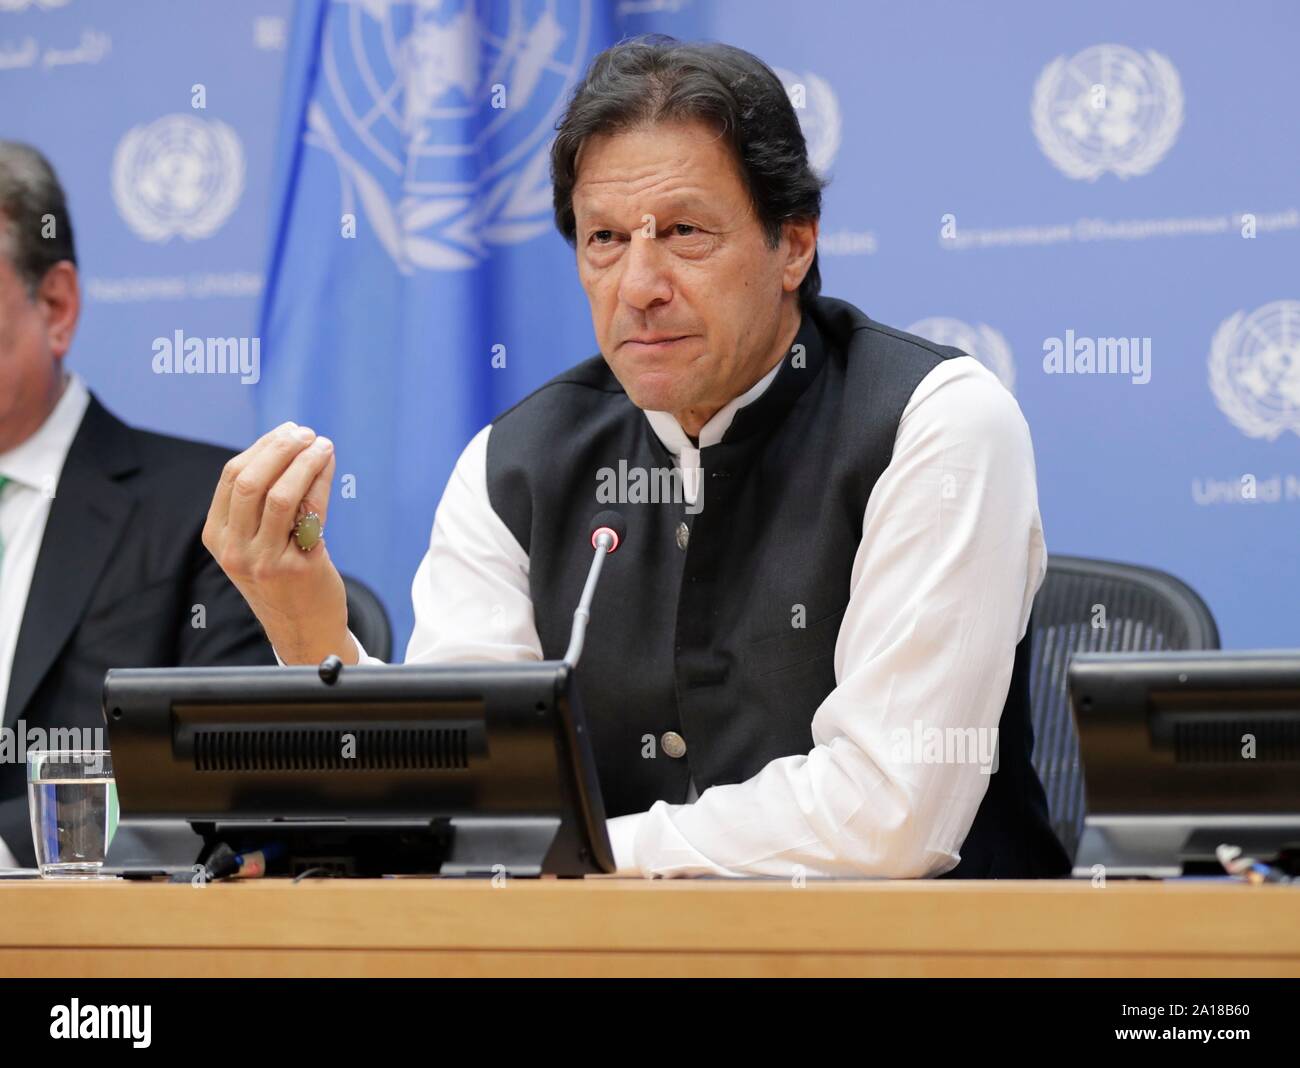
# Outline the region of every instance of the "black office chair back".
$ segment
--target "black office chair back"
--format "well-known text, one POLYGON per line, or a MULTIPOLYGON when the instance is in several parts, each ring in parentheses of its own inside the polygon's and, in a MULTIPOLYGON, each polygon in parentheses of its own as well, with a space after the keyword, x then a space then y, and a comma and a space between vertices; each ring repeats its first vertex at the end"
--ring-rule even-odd
POLYGON ((1220 637, 1211 612, 1197 593, 1172 575, 1150 568, 1070 556, 1049 556, 1047 575, 1037 595, 1030 623, 1033 632, 1030 685, 1031 713, 1035 739, 1033 762, 1046 792, 1052 827, 1073 859, 1084 818, 1083 779, 1079 763, 1077 735, 1068 704, 1066 672, 1073 653, 1218 649, 1220 637))
POLYGON ((354 577, 343 575, 345 585, 349 627, 368 654, 390 662, 392 651, 392 630, 387 612, 377 595, 364 583, 354 577))

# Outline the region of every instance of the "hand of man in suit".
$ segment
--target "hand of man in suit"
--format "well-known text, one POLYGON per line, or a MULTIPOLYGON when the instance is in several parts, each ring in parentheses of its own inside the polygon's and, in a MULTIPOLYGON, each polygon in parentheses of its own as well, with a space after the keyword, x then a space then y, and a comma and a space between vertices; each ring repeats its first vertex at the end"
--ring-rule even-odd
POLYGON ((291 422, 275 428, 226 464, 214 495, 202 536, 202 541, 257 615, 280 658, 287 664, 316 664, 332 653, 353 665, 359 658, 347 630, 346 589, 322 539, 310 552, 299 548, 292 534, 299 515, 316 512, 324 528, 335 465, 334 449, 330 440, 291 422))

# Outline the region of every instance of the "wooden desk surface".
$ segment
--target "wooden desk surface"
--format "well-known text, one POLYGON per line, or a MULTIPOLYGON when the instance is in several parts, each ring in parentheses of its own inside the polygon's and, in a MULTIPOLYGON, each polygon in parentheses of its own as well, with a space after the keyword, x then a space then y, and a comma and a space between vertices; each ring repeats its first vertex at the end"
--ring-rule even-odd
POLYGON ((0 974, 30 976, 726 975, 999 976, 1300 976, 1300 888, 1196 882, 1177 884, 1111 882, 1104 888, 1066 882, 810 882, 801 888, 775 881, 631 880, 600 878, 581 881, 514 880, 495 888, 489 882, 412 879, 291 882, 272 880, 207 885, 23 882, 0 883, 0 974))

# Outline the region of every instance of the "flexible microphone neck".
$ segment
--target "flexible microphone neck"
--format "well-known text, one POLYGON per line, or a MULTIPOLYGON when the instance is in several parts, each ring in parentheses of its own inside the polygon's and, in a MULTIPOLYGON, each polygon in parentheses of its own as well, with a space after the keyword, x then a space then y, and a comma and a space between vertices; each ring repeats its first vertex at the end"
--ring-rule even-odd
POLYGON ((579 603, 575 611, 569 644, 562 662, 571 669, 575 668, 583 650, 592 601, 606 557, 614 552, 622 542, 625 526, 621 516, 617 512, 607 511, 599 514, 592 521, 591 541, 594 549, 594 555, 579 603))

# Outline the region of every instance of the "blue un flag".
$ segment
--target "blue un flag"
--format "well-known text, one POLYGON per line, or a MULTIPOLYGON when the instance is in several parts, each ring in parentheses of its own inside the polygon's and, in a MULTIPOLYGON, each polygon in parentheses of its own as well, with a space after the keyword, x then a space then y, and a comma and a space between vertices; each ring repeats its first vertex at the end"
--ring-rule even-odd
POLYGON ((290 43, 273 212, 274 237, 261 318, 263 369, 259 417, 265 427, 291 418, 335 439, 338 464, 329 513, 329 548, 340 569, 376 586, 395 620, 395 659, 399 659, 411 627, 410 582, 427 542, 436 503, 457 455, 474 433, 500 411, 554 374, 596 350, 571 251, 552 227, 548 150, 557 120, 592 56, 615 40, 613 11, 597 0, 507 0, 479 4, 417 0, 321 0, 299 4, 290 43))

